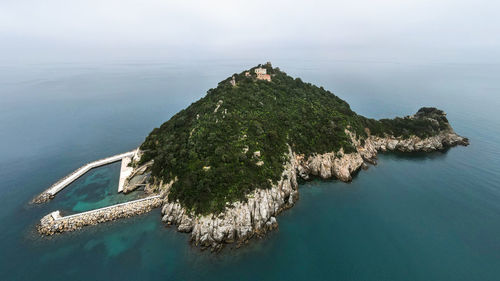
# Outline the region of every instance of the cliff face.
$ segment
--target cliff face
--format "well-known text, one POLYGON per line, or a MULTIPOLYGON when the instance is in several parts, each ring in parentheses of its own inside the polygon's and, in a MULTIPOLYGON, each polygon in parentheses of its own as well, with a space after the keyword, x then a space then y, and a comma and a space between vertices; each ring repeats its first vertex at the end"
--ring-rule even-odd
POLYGON ((224 212, 217 214, 213 214, 201 216, 197 216, 184 208, 177 202, 169 202, 167 191, 162 210, 163 217, 162 220, 168 224, 177 225, 180 232, 191 232, 191 240, 194 244, 205 248, 220 249, 224 244, 236 242, 239 246, 247 241, 254 236, 259 236, 277 227, 276 215, 284 210, 293 206, 298 199, 298 193, 297 172, 298 163, 290 149, 289 154, 291 161, 286 164, 282 175, 280 181, 269 189, 257 189, 247 196, 246 202, 237 202, 227 206, 224 212))
MULTIPOLYGON (((219 83, 217 87, 208 91, 206 96, 195 102, 152 131, 141 146, 141 158, 133 163, 137 167, 125 184, 124 193, 143 185, 146 191, 163 194, 163 221, 178 227, 179 231, 191 232, 192 241, 197 245, 217 249, 226 243, 236 242, 240 244, 277 226, 276 217, 281 211, 294 205, 298 198, 297 175, 306 180, 311 177, 334 178, 349 182, 355 172, 369 163, 375 164, 378 151, 394 150, 406 152, 439 150, 458 144, 467 145, 467 140, 454 133, 443 111, 429 107, 422 108, 414 115, 400 118, 376 120, 364 117, 352 111, 348 103, 326 90, 290 76, 267 63, 264 67, 272 77, 271 81, 263 81, 242 72, 219 83)), ((253 68, 248 71, 252 74, 257 68, 253 68)))
POLYGON ((369 164, 376 164, 376 158, 378 151, 423 152, 435 151, 458 145, 463 145, 465 146, 469 144, 468 139, 458 135, 451 130, 448 130, 434 136, 423 139, 415 136, 406 139, 398 138, 391 136, 385 137, 369 136, 365 141, 363 146, 351 133, 353 142, 356 146, 357 152, 348 154, 345 154, 341 151, 334 153, 328 153, 311 156, 306 159, 302 156, 297 156, 299 175, 304 179, 309 179, 310 175, 321 177, 323 179, 328 179, 333 177, 345 182, 352 180, 352 174, 364 165, 369 164))
POLYGON ((336 178, 345 182, 352 180, 352 175, 367 163, 375 164, 378 151, 426 152, 440 150, 457 145, 468 145, 468 140, 449 129, 437 135, 423 139, 415 136, 405 139, 397 138, 390 136, 383 138, 375 136, 369 136, 362 145, 355 135, 348 132, 356 146, 357 152, 345 154, 341 151, 314 155, 306 158, 289 150, 289 161, 286 165, 280 181, 270 189, 257 189, 247 196, 247 202, 238 202, 227 206, 224 212, 216 214, 197 216, 184 208, 177 202, 168 202, 168 189, 167 189, 162 210, 163 221, 170 225, 176 225, 178 230, 182 232, 191 232, 191 242, 203 248, 220 249, 224 244, 235 243, 239 246, 255 236, 261 236, 270 230, 277 228, 278 224, 275 217, 282 211, 293 206, 299 197, 297 180, 298 176, 306 180, 313 176, 321 177, 323 179, 336 178))

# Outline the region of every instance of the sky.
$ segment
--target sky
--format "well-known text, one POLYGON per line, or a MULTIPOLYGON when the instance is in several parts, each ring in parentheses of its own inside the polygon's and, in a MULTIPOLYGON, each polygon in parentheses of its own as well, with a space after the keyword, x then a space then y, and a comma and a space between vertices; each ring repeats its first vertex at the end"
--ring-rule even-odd
POLYGON ((268 58, 339 59, 365 61, 473 63, 500 63, 500 0, 331 0, 327 1, 263 0, 240 1, 139 0, 0 0, 0 62, 60 62, 114 60, 199 59, 263 59, 268 58))

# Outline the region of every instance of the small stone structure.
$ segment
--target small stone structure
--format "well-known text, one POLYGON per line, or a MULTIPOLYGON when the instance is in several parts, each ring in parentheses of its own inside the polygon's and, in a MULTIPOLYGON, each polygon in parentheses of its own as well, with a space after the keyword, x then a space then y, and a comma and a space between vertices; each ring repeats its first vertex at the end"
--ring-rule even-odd
POLYGON ((271 81, 271 77, 268 73, 267 75, 267 70, 264 68, 260 67, 255 69, 254 68, 254 73, 255 72, 257 76, 256 78, 259 80, 264 80, 269 82, 271 81))
POLYGON ((62 217, 59 211, 55 211, 43 217, 38 228, 39 233, 46 235, 52 235, 59 232, 73 231, 79 229, 84 226, 96 224, 121 218, 129 217, 148 212, 162 205, 162 195, 156 195, 124 203, 114 205, 81 213, 62 217))
POLYGON ((260 75, 265 75, 267 72, 268 71, 264 68, 260 67, 257 68, 256 67, 254 71, 257 75, 262 74, 260 75))

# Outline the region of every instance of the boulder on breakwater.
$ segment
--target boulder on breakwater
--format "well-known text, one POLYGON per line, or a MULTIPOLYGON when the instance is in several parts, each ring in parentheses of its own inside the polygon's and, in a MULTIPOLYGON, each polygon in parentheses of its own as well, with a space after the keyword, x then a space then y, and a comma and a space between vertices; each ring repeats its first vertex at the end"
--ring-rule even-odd
POLYGON ((158 196, 153 196, 120 204, 68 216, 62 217, 59 211, 52 212, 42 218, 37 228, 39 232, 44 235, 52 235, 59 232, 74 231, 84 226, 96 224, 121 218, 129 217, 148 212, 162 204, 162 199, 158 196))

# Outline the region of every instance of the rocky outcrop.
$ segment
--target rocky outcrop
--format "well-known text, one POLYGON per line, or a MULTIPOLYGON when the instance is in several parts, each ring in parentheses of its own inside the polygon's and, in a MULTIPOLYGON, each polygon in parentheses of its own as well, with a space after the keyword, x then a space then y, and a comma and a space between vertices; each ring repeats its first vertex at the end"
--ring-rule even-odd
POLYGON ((392 136, 383 137, 373 136, 369 135, 363 142, 352 133, 346 130, 346 132, 351 138, 353 144, 356 148, 356 153, 345 154, 342 149, 338 152, 312 155, 305 159, 303 155, 296 156, 298 164, 297 168, 300 176, 306 180, 313 176, 317 176, 323 179, 336 178, 345 182, 352 180, 352 174, 367 163, 372 164, 376 164, 376 159, 378 151, 390 151, 413 152, 421 151, 426 152, 442 150, 448 147, 459 145, 469 145, 468 139, 458 135, 451 130, 447 130, 435 136, 423 139, 416 136, 412 136, 408 138, 396 138, 392 136))
POLYGON ((438 150, 442 150, 448 147, 459 145, 467 146, 469 144, 469 140, 456 134, 452 131, 446 131, 434 136, 422 139, 416 136, 412 136, 406 139, 390 137, 383 138, 379 137, 371 136, 367 139, 368 150, 372 152, 376 150, 385 151, 390 150, 390 151, 413 152, 421 151, 428 152, 438 150))
MULTIPOLYGON (((154 161, 150 161, 134 169, 130 175, 125 180, 123 188, 123 193, 128 193, 133 191, 142 186, 144 186, 146 191, 151 188, 148 182, 150 175, 150 169, 154 161)), ((140 159, 134 159, 136 162, 140 159)), ((150 191, 146 193, 151 193, 150 191)))
MULTIPOLYGON (((239 202, 228 204, 224 212, 219 214, 197 215, 187 210, 178 202, 169 202, 168 197, 169 189, 178 178, 165 184, 162 182, 149 184, 148 188, 152 191, 162 190, 161 195, 142 199, 65 217, 61 217, 59 211, 54 212, 42 218, 37 230, 47 236, 59 232, 72 231, 87 225, 92 225, 103 222, 144 213, 162 205, 162 220, 169 225, 177 226, 178 231, 191 233, 191 242, 198 246, 215 250, 221 249, 225 244, 234 243, 238 246, 246 242, 253 237, 260 237, 269 231, 278 227, 276 216, 285 209, 292 207, 299 198, 297 178, 309 179, 314 176, 324 179, 335 178, 347 182, 352 180, 352 175, 367 163, 375 164, 378 151, 397 151, 408 152, 441 150, 451 146, 469 144, 468 139, 457 135, 451 128, 427 139, 414 136, 407 138, 385 137, 373 136, 367 131, 368 137, 363 139, 346 130, 357 152, 346 153, 342 150, 335 152, 306 156, 294 154, 289 147, 289 161, 285 164, 281 179, 269 189, 257 189, 247 196, 246 202, 239 202)), ((135 189, 137 185, 145 183, 152 161, 135 169, 127 181, 128 191, 135 189)), ((44 198, 42 193, 38 200, 50 200, 44 198)))
POLYGON ((52 212, 41 219, 38 229, 39 233, 46 235, 52 235, 59 232, 73 231, 87 225, 92 225, 121 218, 129 217, 148 212, 162 204, 161 196, 153 196, 150 197, 116 205, 68 216, 62 217, 61 216, 59 211, 52 212))
POLYGON ((345 154, 342 149, 338 153, 333 152, 329 153, 312 155, 305 159, 303 155, 296 156, 298 164, 297 168, 301 177, 307 181, 311 176, 317 176, 323 179, 336 178, 346 182, 352 179, 351 175, 361 167, 363 163, 363 159, 360 153, 355 153, 345 154))
MULTIPOLYGON (((276 216, 285 209, 292 207, 299 198, 297 178, 309 179, 314 176, 324 179, 335 178, 347 182, 352 180, 352 175, 367 163, 376 164, 377 151, 397 151, 408 152, 441 150, 451 146, 469 144, 468 139, 458 135, 450 129, 432 137, 422 139, 418 137, 403 138, 371 136, 368 131, 368 137, 362 140, 352 133, 346 130, 356 148, 356 152, 345 154, 343 150, 321 154, 315 154, 307 157, 295 154, 289 147, 289 161, 285 164, 281 179, 269 189, 257 189, 247 196, 246 202, 239 202, 228 204, 224 212, 219 214, 197 215, 183 208, 179 202, 169 202, 168 197, 169 190, 175 180, 165 183, 151 184, 149 188, 156 191, 163 190, 161 195, 151 197, 65 217, 61 217, 59 211, 54 212, 42 218, 37 230, 44 235, 51 235, 58 232, 73 231, 87 225, 93 225, 99 223, 144 213, 162 205, 162 220, 169 225, 177 226, 178 231, 191 233, 191 242, 198 246, 215 250, 221 249, 225 244, 234 243, 238 246, 246 242, 253 237, 260 237, 269 231, 278 227, 276 216)), ((127 180, 128 186, 146 181, 141 176, 148 174, 148 169, 152 163, 148 163, 135 169, 133 173, 127 180), (140 181, 134 180, 140 177, 140 181)), ((44 200, 43 196, 39 196, 40 200, 44 200)))
POLYGON ((276 216, 282 211, 293 206, 299 197, 298 191, 297 176, 307 180, 312 176, 317 176, 323 179, 335 178, 347 182, 352 180, 352 175, 367 163, 375 164, 377 152, 390 150, 408 152, 441 150, 451 146, 460 145, 468 145, 468 139, 457 135, 450 129, 432 137, 422 139, 414 136, 406 139, 389 136, 385 137, 369 136, 363 141, 347 131, 356 149, 355 153, 346 153, 342 151, 312 155, 307 158, 303 155, 297 155, 290 150, 289 155, 290 161, 286 164, 280 181, 270 189, 257 189, 247 196, 247 202, 237 202, 227 206, 223 213, 200 216, 191 213, 181 206, 180 202, 168 202, 168 188, 159 188, 166 190, 162 210, 162 220, 169 225, 176 225, 178 231, 191 233, 191 242, 198 246, 215 250, 222 248, 224 244, 235 243, 239 246, 255 236, 260 236, 278 226, 276 216))
POLYGON ((290 150, 290 162, 286 164, 280 181, 269 189, 257 189, 247 196, 247 202, 237 202, 227 206, 225 212, 218 214, 214 214, 202 216, 197 216, 183 208, 178 202, 168 202, 168 198, 165 198, 162 210, 163 217, 162 220, 170 225, 177 225, 178 230, 182 232, 191 232, 191 240, 194 244, 204 248, 210 248, 214 250, 220 249, 226 243, 236 243, 240 245, 244 243, 254 236, 260 236, 264 234, 268 231, 277 227, 276 215, 284 210, 293 206, 298 199, 297 166, 294 156, 290 150))

